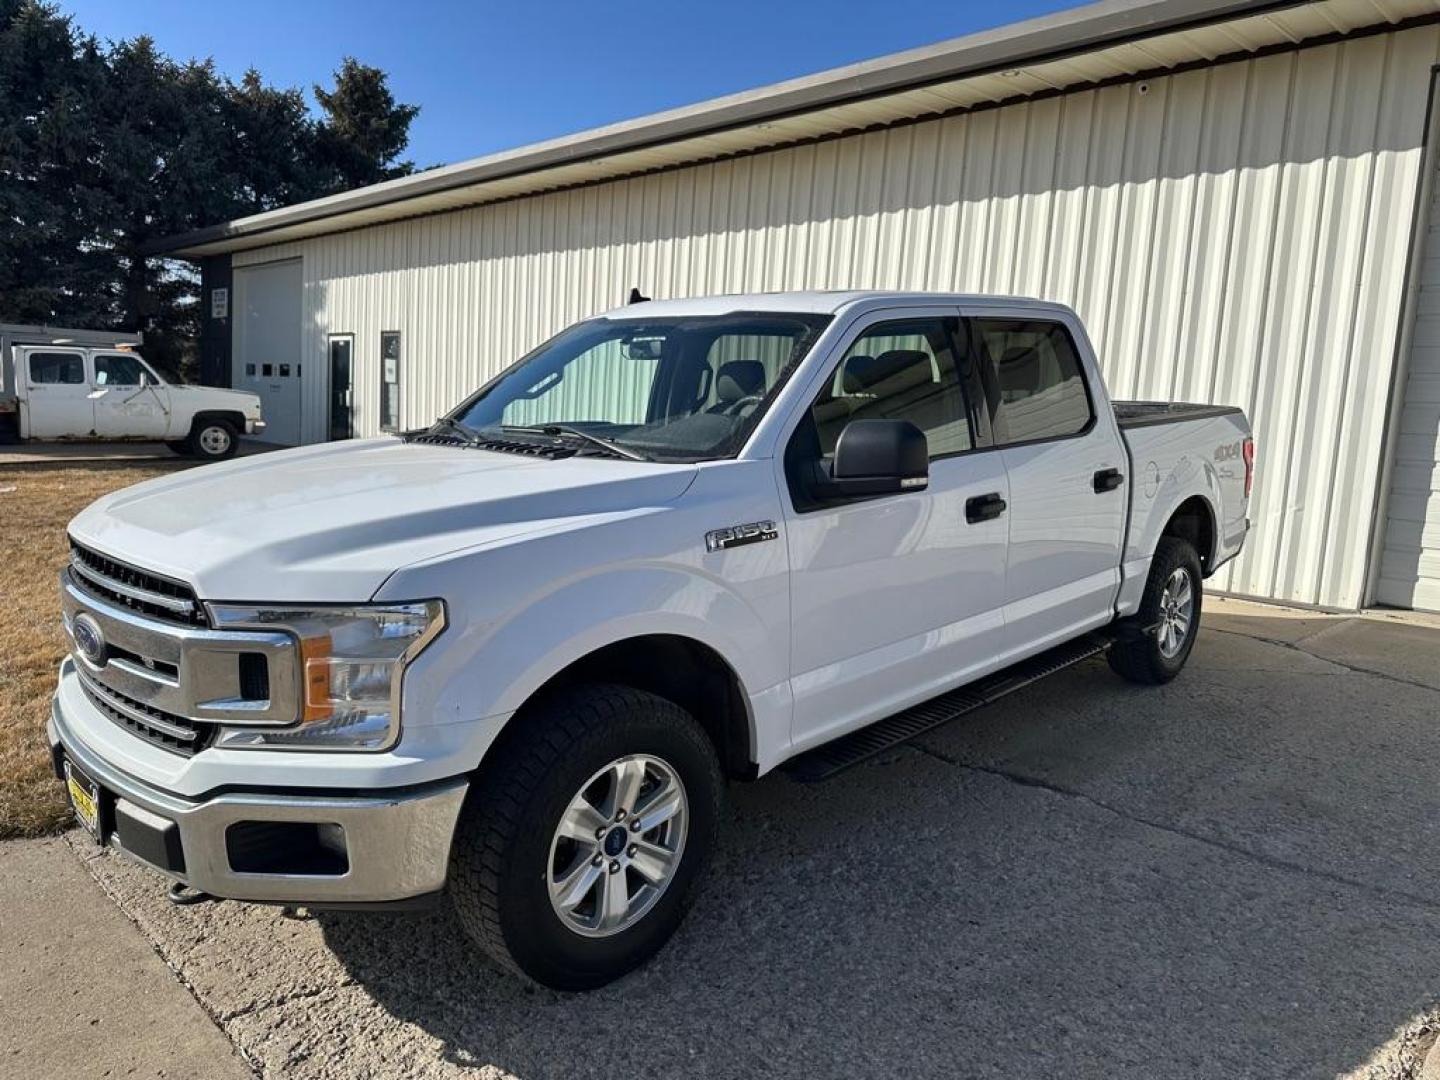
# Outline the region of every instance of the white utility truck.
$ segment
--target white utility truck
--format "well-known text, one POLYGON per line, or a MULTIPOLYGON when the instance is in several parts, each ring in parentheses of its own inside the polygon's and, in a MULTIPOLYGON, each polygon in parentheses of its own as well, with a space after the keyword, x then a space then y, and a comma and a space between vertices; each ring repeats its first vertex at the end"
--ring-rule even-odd
POLYGON ((234 455, 240 435, 264 430, 258 395, 226 389, 171 383, 161 378, 138 351, 142 336, 0 323, 0 443, 25 440, 164 441, 174 452, 217 461, 234 455))
POLYGON ((1123 678, 1158 685, 1179 673, 1197 637, 1203 580, 1242 548, 1254 459, 1248 424, 1238 408, 1110 402, 1083 325, 1068 307, 1025 299, 833 291, 638 303, 569 328, 508 368, 431 427, 401 435, 296 449, 149 481, 100 499, 71 522, 72 561, 62 574, 64 622, 74 648, 61 669, 49 728, 57 772, 94 836, 169 875, 176 901, 222 898, 323 907, 453 903, 466 934, 501 965, 555 988, 593 988, 643 963, 676 929, 714 842, 725 784, 785 768, 798 780, 818 780, 1063 667, 1103 652, 1123 678))

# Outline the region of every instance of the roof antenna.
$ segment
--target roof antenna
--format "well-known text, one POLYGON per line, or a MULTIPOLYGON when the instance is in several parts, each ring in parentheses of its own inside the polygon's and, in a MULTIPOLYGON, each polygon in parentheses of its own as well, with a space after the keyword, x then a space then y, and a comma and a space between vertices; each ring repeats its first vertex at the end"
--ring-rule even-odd
POLYGON ((638 287, 632 287, 627 303, 632 305, 638 303, 647 302, 652 298, 642 295, 638 287))

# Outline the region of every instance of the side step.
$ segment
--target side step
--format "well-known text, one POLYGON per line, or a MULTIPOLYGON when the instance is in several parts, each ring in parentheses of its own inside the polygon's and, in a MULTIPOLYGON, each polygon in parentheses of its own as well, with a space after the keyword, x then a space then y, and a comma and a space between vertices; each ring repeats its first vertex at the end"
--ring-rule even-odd
POLYGON ((1062 644, 974 682, 911 707, 840 738, 796 756, 781 767, 797 781, 809 783, 828 779, 848 768, 991 703, 1034 682, 1106 651, 1115 639, 1113 631, 1097 631, 1062 644))

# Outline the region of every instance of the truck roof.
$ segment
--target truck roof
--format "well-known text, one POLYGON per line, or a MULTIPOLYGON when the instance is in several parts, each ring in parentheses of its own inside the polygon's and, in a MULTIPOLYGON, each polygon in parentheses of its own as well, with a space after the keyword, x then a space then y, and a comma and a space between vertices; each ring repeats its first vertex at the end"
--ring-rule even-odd
POLYGON ((1040 311, 1062 314, 1071 310, 1064 305, 1031 297, 894 290, 816 290, 729 294, 714 296, 649 301, 615 308, 602 314, 607 318, 630 318, 710 316, 739 312, 796 312, 835 314, 854 305, 885 307, 900 304, 932 304, 938 302, 969 305, 1002 303, 1008 306, 1022 305, 1040 311))

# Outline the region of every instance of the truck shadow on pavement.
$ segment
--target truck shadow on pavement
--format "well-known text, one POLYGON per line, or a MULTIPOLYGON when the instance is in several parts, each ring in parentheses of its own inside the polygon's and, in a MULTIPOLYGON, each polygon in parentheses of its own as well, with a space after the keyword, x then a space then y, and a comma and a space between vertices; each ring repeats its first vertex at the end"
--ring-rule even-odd
MULTIPOLYGON (((323 937, 355 982, 391 1015, 439 1039, 451 1064, 499 1067, 523 1077, 928 1075, 941 1076, 1326 1076, 1360 1069, 1380 1053, 1385 1075, 1407 1075, 1434 1037, 1425 1022, 1440 1001, 1440 802, 1433 765, 1440 755, 1440 694, 1403 669, 1380 675, 1297 648, 1309 636, 1290 621, 1211 617, 1186 674, 1162 689, 1132 688, 1093 661, 817 787, 799 786, 781 775, 732 789, 730 823, 694 909, 674 941, 648 967, 596 993, 572 996, 525 988, 471 954, 448 913, 415 917, 321 915, 323 937)), ((1419 669, 1440 657, 1440 630, 1407 637, 1419 669)))

